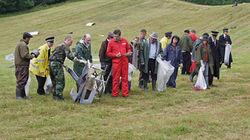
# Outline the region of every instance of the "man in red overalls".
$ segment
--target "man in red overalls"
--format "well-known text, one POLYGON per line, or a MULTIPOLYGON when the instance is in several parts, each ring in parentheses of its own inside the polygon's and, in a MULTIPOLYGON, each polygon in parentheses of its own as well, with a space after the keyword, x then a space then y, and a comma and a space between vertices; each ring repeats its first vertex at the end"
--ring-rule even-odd
POLYGON ((113 32, 114 36, 114 39, 110 40, 108 44, 107 51, 107 56, 111 58, 112 58, 113 74, 113 84, 112 97, 117 97, 119 92, 119 85, 120 77, 122 77, 121 82, 122 80, 122 95, 123 97, 127 97, 129 96, 128 77, 128 57, 126 57, 131 55, 130 51, 131 52, 130 46, 127 41, 127 40, 121 37, 121 31, 118 29, 113 32))

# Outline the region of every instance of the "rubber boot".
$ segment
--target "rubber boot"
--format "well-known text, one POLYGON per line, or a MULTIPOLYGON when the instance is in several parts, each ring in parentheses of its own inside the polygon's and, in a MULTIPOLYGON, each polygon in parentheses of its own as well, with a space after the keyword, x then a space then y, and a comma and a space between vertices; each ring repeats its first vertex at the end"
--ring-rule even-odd
POLYGON ((25 99, 30 99, 31 97, 30 96, 26 96, 26 93, 24 88, 22 91, 21 89, 21 96, 25 99))
POLYGON ((25 99, 21 96, 22 92, 21 94, 22 91, 18 88, 16 88, 16 99, 18 100, 22 100, 25 99))

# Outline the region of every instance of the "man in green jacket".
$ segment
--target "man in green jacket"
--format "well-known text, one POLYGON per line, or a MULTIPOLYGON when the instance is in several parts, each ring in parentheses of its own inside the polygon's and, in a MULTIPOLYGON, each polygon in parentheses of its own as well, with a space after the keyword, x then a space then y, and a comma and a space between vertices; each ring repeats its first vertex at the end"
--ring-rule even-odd
POLYGON ((20 41, 17 45, 15 49, 15 56, 14 54, 15 60, 14 58, 15 65, 15 69, 16 83, 17 83, 16 88, 16 99, 25 99, 27 98, 25 92, 25 86, 28 80, 29 74, 29 68, 30 60, 35 57, 35 54, 32 53, 32 54, 29 53, 29 49, 28 45, 30 40, 33 36, 30 34, 26 32, 23 35, 23 39, 20 40, 20 41))
MULTIPOLYGON (((91 63, 92 63, 91 46, 91 38, 90 34, 85 34, 83 38, 80 41, 76 43, 75 56, 77 58, 81 60, 85 60, 85 61, 89 60, 90 62, 91 63)), ((73 69, 78 76, 80 76, 82 73, 83 69, 85 66, 85 64, 84 63, 74 62, 73 69)))
POLYGON ((158 68, 158 63, 156 60, 156 59, 158 55, 163 53, 163 52, 160 41, 158 39, 158 33, 154 33, 150 35, 150 39, 147 40, 146 43, 145 47, 142 47, 140 50, 140 57, 141 69, 143 73, 143 79, 144 89, 145 91, 148 90, 147 84, 149 81, 149 77, 151 74, 152 82, 152 89, 155 90, 156 90, 156 84, 158 68))
POLYGON ((214 63, 212 53, 212 51, 209 44, 208 45, 208 41, 209 37, 205 34, 206 35, 203 35, 202 43, 199 46, 197 50, 197 56, 195 72, 198 73, 199 70, 201 66, 201 62, 202 60, 205 66, 204 76, 206 81, 207 87, 208 85, 208 78, 209 72, 212 76, 214 74, 214 70, 213 67, 214 63))
MULTIPOLYGON (((147 38, 146 40, 147 31, 144 29, 143 28, 140 32, 139 45, 141 50, 142 47, 145 47, 146 43, 147 38)), ((139 88, 142 88, 143 90, 143 80, 142 73, 144 72, 142 72, 140 64, 139 65, 139 72, 140 70, 139 79, 139 88)))
POLYGON ((189 70, 190 72, 191 60, 191 54, 193 47, 193 40, 189 35, 190 31, 189 30, 185 30, 184 33, 185 34, 181 37, 180 42, 180 44, 183 56, 183 63, 182 72, 180 73, 185 74, 190 74, 189 70))

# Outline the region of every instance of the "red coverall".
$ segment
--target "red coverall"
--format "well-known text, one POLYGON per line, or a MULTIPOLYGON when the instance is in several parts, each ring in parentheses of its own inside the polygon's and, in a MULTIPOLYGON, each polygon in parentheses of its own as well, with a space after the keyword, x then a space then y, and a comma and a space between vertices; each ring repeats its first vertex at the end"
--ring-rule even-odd
POLYGON ((119 43, 113 39, 110 40, 108 44, 107 51, 107 56, 111 58, 112 58, 113 76, 113 86, 112 95, 113 97, 117 97, 119 92, 119 86, 120 76, 122 77, 121 82, 122 80, 122 96, 127 96, 129 95, 128 78, 128 57, 123 54, 125 54, 129 52, 131 52, 130 46, 127 41, 126 39, 122 38, 121 39, 120 43, 119 43), (120 51, 121 57, 116 57, 116 56, 120 51))

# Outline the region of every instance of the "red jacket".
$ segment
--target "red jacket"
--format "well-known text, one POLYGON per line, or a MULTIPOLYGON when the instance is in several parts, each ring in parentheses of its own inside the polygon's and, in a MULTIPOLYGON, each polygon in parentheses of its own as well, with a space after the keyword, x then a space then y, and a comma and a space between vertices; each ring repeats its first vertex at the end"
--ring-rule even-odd
POLYGON ((119 62, 121 60, 125 60, 123 59, 127 60, 128 59, 127 56, 123 55, 129 52, 131 52, 130 46, 126 39, 122 38, 121 39, 120 43, 117 42, 113 39, 110 40, 108 44, 107 51, 107 56, 113 59, 111 60, 114 62, 119 62), (122 56, 121 57, 117 57, 115 56, 119 53, 119 51, 122 56))
POLYGON ((195 40, 199 38, 193 33, 190 33, 189 35, 193 40, 193 42, 197 41, 195 40))

